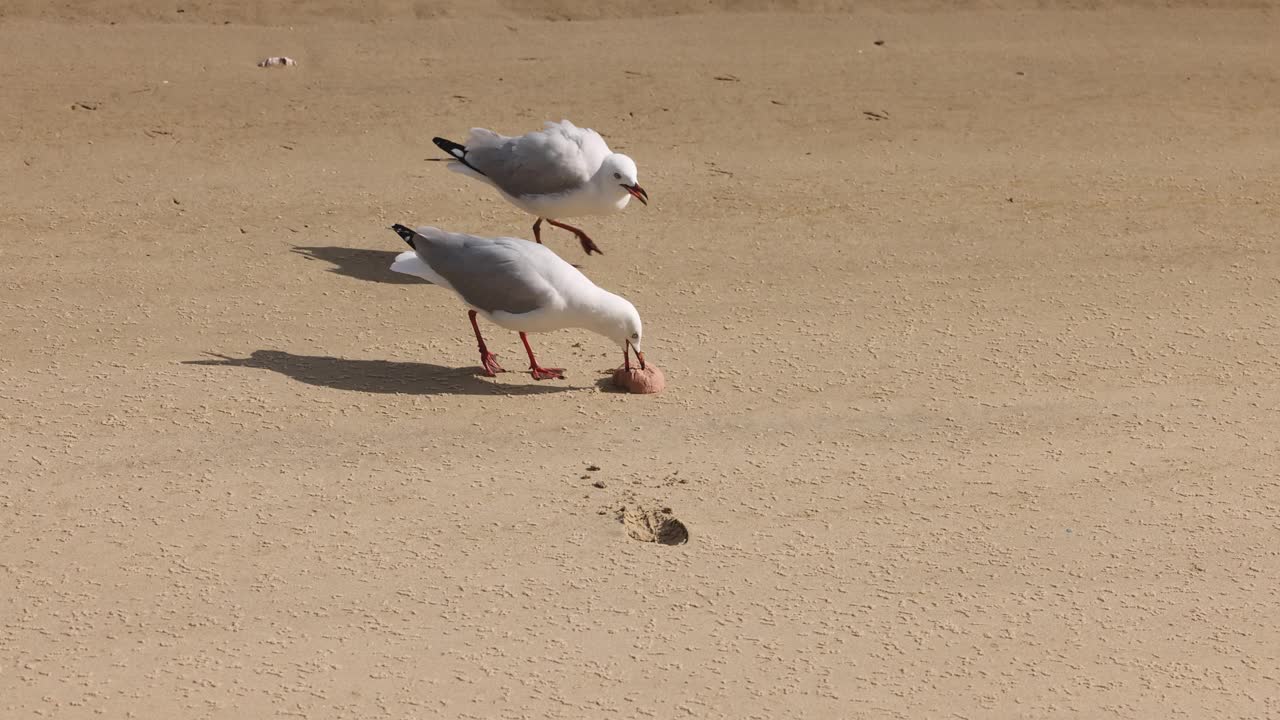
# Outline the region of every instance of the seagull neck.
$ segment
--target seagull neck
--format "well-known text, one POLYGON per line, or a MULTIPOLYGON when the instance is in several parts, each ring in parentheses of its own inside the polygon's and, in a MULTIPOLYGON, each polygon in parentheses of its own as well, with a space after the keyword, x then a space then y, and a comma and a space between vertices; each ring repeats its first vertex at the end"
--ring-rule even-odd
POLYGON ((588 192, 597 197, 603 197, 608 194, 607 189, 608 187, 603 178, 603 170, 601 170, 591 177, 586 185, 588 192))
POLYGON ((588 188, 597 197, 610 202, 615 202, 620 198, 630 198, 629 193, 612 176, 613 171, 606 165, 597 170, 587 183, 588 188))
POLYGON ((584 295, 574 308, 584 328, 607 337, 612 335, 619 325, 619 318, 625 314, 624 306, 627 302, 616 295, 595 286, 591 292, 584 295))

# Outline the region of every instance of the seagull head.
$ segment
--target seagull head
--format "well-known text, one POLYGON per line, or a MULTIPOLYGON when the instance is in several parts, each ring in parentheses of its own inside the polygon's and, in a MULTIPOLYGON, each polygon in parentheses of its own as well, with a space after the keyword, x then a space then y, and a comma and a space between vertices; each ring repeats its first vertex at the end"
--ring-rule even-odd
POLYGON ((642 347, 643 333, 640 315, 634 306, 626 299, 608 292, 603 292, 595 303, 595 307, 591 314, 594 318, 589 327, 604 336, 615 341, 624 351, 624 357, 629 358, 629 352, 634 351, 641 368, 646 367, 642 347))
POLYGON ((630 197, 634 197, 647 206, 648 198, 647 192, 639 186, 637 178, 638 170, 634 161, 629 157, 620 153, 613 153, 606 157, 596 175, 597 181, 610 190, 612 194, 616 193, 621 196, 622 202, 619 207, 624 207, 630 197))
POLYGON ((628 324, 628 328, 630 332, 624 339, 622 344, 624 351, 624 358, 629 356, 627 351, 634 351, 637 359, 642 370, 646 367, 644 355, 642 348, 642 332, 640 320, 638 313, 633 313, 633 317, 634 325, 628 324))

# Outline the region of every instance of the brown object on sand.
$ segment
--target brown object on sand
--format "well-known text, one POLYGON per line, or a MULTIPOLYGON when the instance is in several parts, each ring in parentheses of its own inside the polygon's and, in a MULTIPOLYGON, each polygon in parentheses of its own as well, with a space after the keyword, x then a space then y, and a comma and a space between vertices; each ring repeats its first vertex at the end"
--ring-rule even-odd
POLYGON ((660 369, 650 363, 643 369, 635 367, 629 368, 620 368, 614 372, 613 379, 614 385, 632 394, 651 394, 661 392, 665 387, 665 377, 660 369))

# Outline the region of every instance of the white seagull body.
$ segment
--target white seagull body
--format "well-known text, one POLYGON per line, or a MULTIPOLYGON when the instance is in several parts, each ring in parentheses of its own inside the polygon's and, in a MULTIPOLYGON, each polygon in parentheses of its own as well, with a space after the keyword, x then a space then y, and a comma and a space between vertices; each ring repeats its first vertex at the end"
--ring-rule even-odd
POLYGON ((490 375, 503 371, 485 345, 476 320, 477 313, 499 326, 519 333, 530 359, 530 369, 534 379, 563 378, 563 369, 539 367, 525 334, 580 327, 616 341, 624 351, 624 365, 630 368, 630 350, 634 350, 643 368, 641 319, 630 301, 597 287, 588 278, 545 246, 513 237, 486 238, 460 233, 449 233, 433 227, 419 227, 416 231, 398 224, 391 227, 413 250, 399 254, 390 268, 394 271, 417 276, 456 293, 471 309, 469 313, 486 373, 490 375))
POLYGON ((511 204, 537 217, 533 228, 536 242, 541 243, 540 228, 542 219, 575 233, 587 254, 600 251, 583 230, 559 222, 558 218, 608 214, 623 210, 633 196, 647 205, 647 192, 638 185, 636 163, 626 155, 612 152, 602 137, 593 129, 577 127, 566 119, 558 123, 547 122, 544 129, 516 137, 504 136, 487 129, 473 127, 465 146, 437 136, 433 142, 452 157, 449 169, 480 180, 496 188, 511 204))

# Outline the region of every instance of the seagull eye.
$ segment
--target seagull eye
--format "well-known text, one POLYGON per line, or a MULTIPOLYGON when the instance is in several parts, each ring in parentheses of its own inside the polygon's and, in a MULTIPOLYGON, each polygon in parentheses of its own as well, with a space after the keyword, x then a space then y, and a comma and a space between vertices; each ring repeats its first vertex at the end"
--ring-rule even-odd
POLYGON ((615 179, 621 179, 621 177, 620 173, 615 172, 613 175, 615 179))
POLYGON ((638 340, 640 337, 639 333, 633 333, 631 337, 633 339, 634 339, 638 340))

